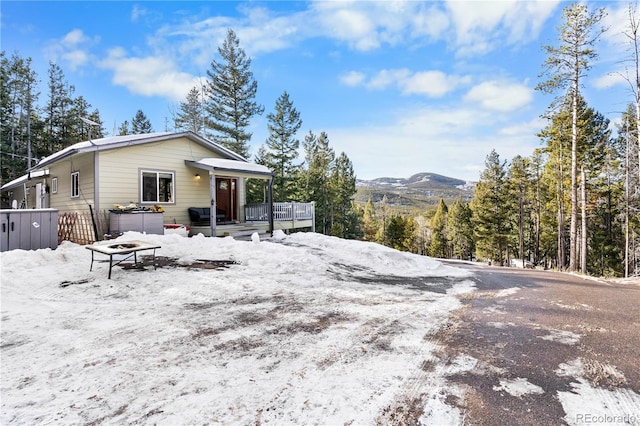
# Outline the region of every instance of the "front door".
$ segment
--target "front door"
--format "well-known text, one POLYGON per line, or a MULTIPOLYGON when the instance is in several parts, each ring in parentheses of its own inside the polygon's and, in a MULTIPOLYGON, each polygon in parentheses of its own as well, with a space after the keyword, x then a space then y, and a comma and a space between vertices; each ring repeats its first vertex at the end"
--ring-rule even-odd
POLYGON ((237 213, 237 179, 227 178, 217 178, 216 181, 217 220, 220 222, 236 221, 238 216, 237 213))

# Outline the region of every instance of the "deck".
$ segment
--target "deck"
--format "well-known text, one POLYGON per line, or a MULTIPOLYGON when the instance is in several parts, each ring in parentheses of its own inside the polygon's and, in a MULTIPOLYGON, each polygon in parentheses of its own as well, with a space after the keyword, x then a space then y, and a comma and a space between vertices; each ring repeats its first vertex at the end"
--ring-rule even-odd
MULTIPOLYGON (((309 228, 314 231, 315 229, 315 203, 303 203, 293 202, 281 203, 273 203, 273 230, 291 230, 309 228)), ((253 204, 245 206, 244 213, 245 220, 233 223, 216 224, 216 236, 219 237, 231 236, 236 237, 243 237, 248 236, 256 232, 261 235, 267 235, 269 231, 268 208, 268 204, 253 204)), ((191 226, 189 236, 196 235, 200 233, 206 236, 211 236, 211 226, 191 226)))

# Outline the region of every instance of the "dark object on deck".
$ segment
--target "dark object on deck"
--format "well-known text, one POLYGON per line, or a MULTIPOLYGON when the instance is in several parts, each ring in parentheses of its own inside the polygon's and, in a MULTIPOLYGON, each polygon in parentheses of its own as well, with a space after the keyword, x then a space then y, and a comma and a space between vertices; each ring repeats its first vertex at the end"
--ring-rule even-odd
MULTIPOLYGON (((205 207, 201 208, 195 207, 189 207, 188 210, 190 219, 193 224, 209 224, 211 219, 210 211, 211 211, 210 207, 205 207)), ((220 209, 216 209, 216 221, 220 222, 224 220, 226 215, 225 211, 220 209)))

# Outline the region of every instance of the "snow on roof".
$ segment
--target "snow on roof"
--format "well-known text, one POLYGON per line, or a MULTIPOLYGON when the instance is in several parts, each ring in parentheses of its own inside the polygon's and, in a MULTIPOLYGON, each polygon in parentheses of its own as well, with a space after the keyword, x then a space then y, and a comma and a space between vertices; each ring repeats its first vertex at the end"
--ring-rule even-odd
POLYGON ((254 174, 267 175, 272 175, 272 173, 268 167, 258 164, 244 161, 216 158, 204 158, 198 161, 186 161, 187 165, 198 168, 209 170, 231 171, 254 174))
POLYGON ((186 137, 196 141, 221 154, 234 159, 242 161, 247 161, 242 157, 226 148, 192 132, 170 133, 172 132, 157 132, 159 133, 138 134, 134 135, 114 136, 87 141, 79 142, 40 160, 36 166, 32 169, 39 169, 49 164, 76 153, 96 151, 101 148, 112 149, 145 143, 155 142, 170 139, 182 137, 186 137))
POLYGON ((0 188, 3 190, 13 188, 23 184, 28 181, 36 178, 45 177, 49 175, 49 169, 43 169, 45 170, 34 171, 28 174, 26 174, 7 183, 0 188))

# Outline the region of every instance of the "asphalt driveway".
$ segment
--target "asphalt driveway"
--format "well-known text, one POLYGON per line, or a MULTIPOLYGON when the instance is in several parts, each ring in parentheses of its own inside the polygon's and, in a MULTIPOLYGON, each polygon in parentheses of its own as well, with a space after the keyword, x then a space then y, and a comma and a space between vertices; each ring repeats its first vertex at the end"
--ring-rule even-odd
POLYGON ((452 395, 450 400, 465 413, 465 424, 482 425, 640 424, 640 291, 640 285, 599 282, 567 274, 455 263, 457 267, 473 269, 478 290, 464 298, 464 307, 457 311, 452 320, 437 336, 444 349, 442 356, 452 360, 462 355, 474 358, 478 362, 473 369, 448 377, 451 385, 464 390, 462 399, 452 395))

